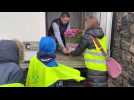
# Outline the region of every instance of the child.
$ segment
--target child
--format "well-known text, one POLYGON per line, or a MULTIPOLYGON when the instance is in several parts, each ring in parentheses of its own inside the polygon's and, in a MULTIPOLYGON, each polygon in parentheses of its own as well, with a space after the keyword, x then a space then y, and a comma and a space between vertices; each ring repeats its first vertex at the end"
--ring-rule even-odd
POLYGON ((103 87, 107 86, 107 68, 105 58, 102 53, 98 48, 96 44, 92 39, 91 36, 95 37, 96 38, 100 41, 101 44, 105 51, 106 50, 107 52, 106 41, 107 43, 106 37, 103 32, 101 28, 99 27, 98 22, 96 18, 92 16, 91 16, 87 18, 86 23, 86 29, 82 38, 79 44, 75 50, 71 52, 71 55, 75 56, 79 56, 80 55, 83 53, 84 53, 85 64, 88 69, 88 79, 91 84, 89 84, 93 87, 103 87))
POLYGON ((55 83, 60 80, 68 80, 73 79, 77 81, 85 80, 84 79, 84 78, 80 76, 80 72, 77 70, 66 66, 62 64, 59 64, 56 60, 56 43, 54 39, 52 37, 48 36, 49 37, 42 37, 39 44, 39 51, 36 56, 35 56, 31 58, 29 67, 28 72, 27 80, 26 85, 32 87, 47 87, 51 86, 55 83))
POLYGON ((24 85, 22 84, 24 80, 22 71, 21 70, 19 66, 19 65, 23 59, 23 49, 20 42, 19 41, 9 40, 0 40, 0 88, 1 86, 4 87, 21 87, 24 85))

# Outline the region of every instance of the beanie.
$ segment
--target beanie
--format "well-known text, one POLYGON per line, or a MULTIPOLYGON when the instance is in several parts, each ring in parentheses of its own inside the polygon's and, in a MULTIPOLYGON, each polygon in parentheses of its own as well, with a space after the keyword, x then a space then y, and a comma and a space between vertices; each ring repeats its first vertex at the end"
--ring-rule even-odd
POLYGON ((54 39, 52 37, 48 36, 46 37, 42 37, 39 43, 39 51, 43 52, 47 54, 55 54, 56 50, 56 43, 54 39))

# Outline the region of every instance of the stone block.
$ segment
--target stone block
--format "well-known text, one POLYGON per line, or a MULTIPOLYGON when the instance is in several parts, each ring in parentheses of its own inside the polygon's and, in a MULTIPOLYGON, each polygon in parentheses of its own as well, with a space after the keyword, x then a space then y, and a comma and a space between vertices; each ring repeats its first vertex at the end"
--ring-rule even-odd
POLYGON ((134 21, 134 14, 133 13, 129 13, 128 16, 129 21, 128 19, 129 23, 133 23, 134 21))
POLYGON ((121 42, 121 49, 128 51, 129 51, 130 45, 130 43, 122 39, 121 42))
POLYGON ((134 45, 134 35, 132 35, 131 38, 131 44, 134 45))
POLYGON ((124 71, 122 73, 122 78, 126 78, 124 79, 127 80, 129 79, 129 75, 128 72, 124 71))
POLYGON ((133 34, 134 34, 134 24, 131 24, 129 28, 130 33, 133 34))
POLYGON ((134 53, 134 45, 131 45, 129 50, 133 55, 134 53))
POLYGON ((118 39, 120 35, 120 32, 114 32, 116 33, 112 34, 114 37, 114 39, 118 39))
POLYGON ((134 56, 132 56, 132 65, 134 69, 134 56))
POLYGON ((114 41, 113 46, 116 48, 120 48, 120 38, 116 38, 116 40, 114 37, 114 41))
POLYGON ((129 62, 125 60, 123 60, 119 63, 122 65, 123 70, 127 70, 125 69, 128 68, 129 64, 129 62))
POLYGON ((121 23, 122 25, 126 25, 130 22, 129 21, 128 15, 124 15, 126 16, 122 16, 121 19, 121 23))
POLYGON ((132 41, 130 40, 131 36, 131 34, 132 33, 123 31, 121 32, 120 33, 120 40, 124 40, 128 42, 132 41))
POLYGON ((130 60, 131 61, 132 56, 131 55, 129 52, 123 51, 122 52, 122 60, 125 60, 130 62, 131 64, 130 60))

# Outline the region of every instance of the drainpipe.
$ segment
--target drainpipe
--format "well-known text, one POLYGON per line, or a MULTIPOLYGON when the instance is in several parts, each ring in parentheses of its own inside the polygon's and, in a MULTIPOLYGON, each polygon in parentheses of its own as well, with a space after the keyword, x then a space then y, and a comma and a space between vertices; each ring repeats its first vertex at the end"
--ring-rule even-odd
MULTIPOLYGON (((112 32, 111 36, 112 34, 111 41, 110 49, 112 49, 114 42, 113 41, 115 32, 117 31, 117 25, 116 12, 113 12, 113 19, 112 23, 113 23, 112 28, 112 32)), ((111 56, 113 54, 112 50, 111 52, 111 56)))

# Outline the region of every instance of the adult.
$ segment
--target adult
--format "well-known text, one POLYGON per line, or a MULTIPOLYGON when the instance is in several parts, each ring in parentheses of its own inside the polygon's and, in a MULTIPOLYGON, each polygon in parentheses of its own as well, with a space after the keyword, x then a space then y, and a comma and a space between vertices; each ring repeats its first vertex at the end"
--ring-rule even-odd
POLYGON ((51 23, 51 25, 48 32, 48 36, 53 36, 57 43, 57 48, 59 48, 60 47, 64 53, 67 53, 68 52, 68 48, 67 48, 65 39, 64 32, 68 29, 70 29, 70 14, 67 12, 62 12, 59 18, 54 19, 51 23))

